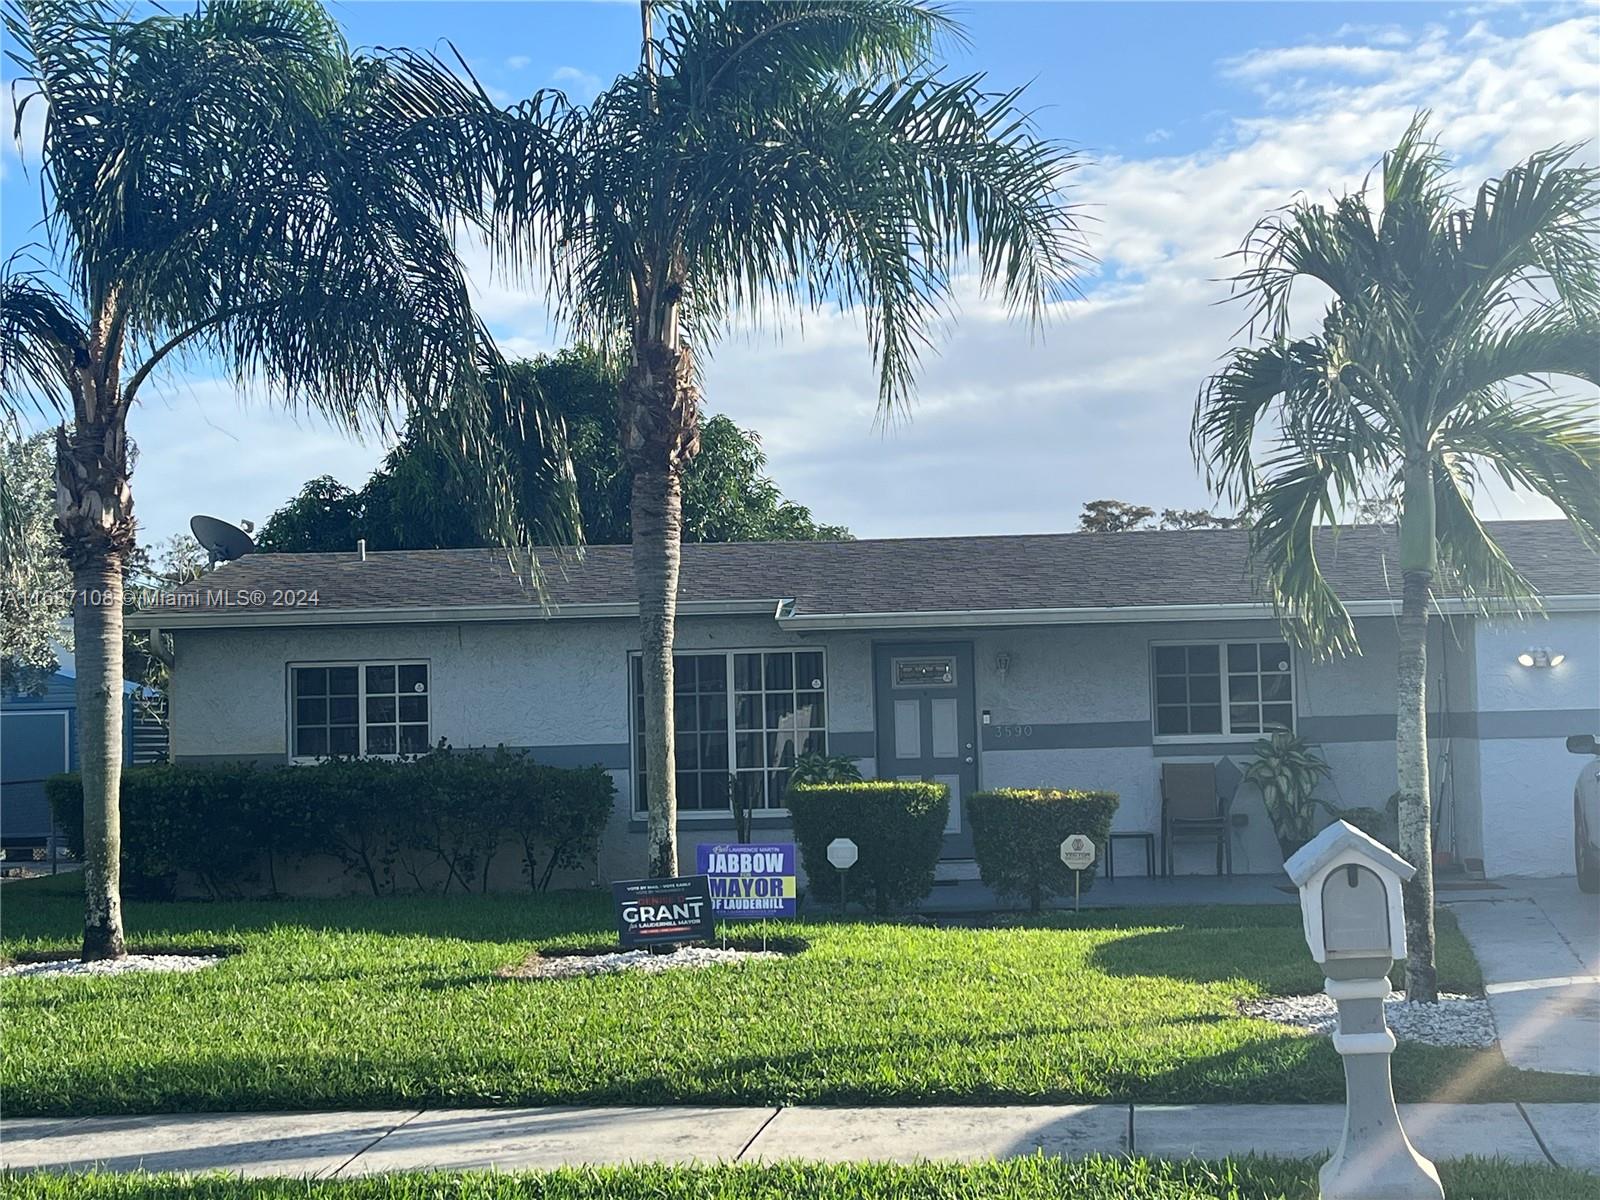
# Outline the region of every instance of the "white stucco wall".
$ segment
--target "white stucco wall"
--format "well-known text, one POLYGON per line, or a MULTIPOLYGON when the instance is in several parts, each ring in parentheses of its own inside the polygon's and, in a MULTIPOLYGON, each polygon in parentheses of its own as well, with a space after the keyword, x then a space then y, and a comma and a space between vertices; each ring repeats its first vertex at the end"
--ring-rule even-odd
MULTIPOLYGON (((561 752, 567 761, 605 761, 618 785, 617 805, 600 864, 600 878, 637 875, 644 858, 642 830, 633 810, 628 754, 628 654, 638 644, 633 621, 559 621, 179 631, 172 697, 173 753, 180 758, 248 757, 280 761, 286 758, 288 663, 413 657, 430 663, 432 734, 460 747, 500 744, 561 752)), ((1592 713, 1600 702, 1600 622, 1590 613, 1507 627, 1436 623, 1430 651, 1430 705, 1437 714, 1446 690, 1451 713, 1449 804, 1439 843, 1470 859, 1481 854, 1489 874, 1570 872, 1570 792, 1576 764, 1561 748, 1575 714, 1592 713), (1535 672, 1515 665, 1515 654, 1529 645, 1551 645, 1569 655, 1561 668, 1535 672), (1527 726, 1536 713, 1552 714, 1548 729, 1527 726)), ((991 720, 981 731, 979 787, 1042 785, 1114 790, 1122 796, 1115 829, 1158 831, 1160 769, 1165 761, 1249 760, 1253 735, 1192 745, 1156 743, 1151 737, 1150 646, 1156 640, 1277 638, 1272 621, 918 632, 918 639, 972 641, 974 649, 976 710, 991 720), (1027 726, 1029 736, 1004 734, 1027 726)), ((1320 743, 1334 771, 1319 794, 1338 806, 1383 806, 1394 787, 1393 708, 1395 632, 1391 619, 1359 621, 1363 655, 1323 662, 1296 657, 1296 706, 1300 732, 1320 743)), ((764 616, 680 619, 678 643, 681 650, 808 646, 827 652, 829 733, 873 774, 873 635, 864 633, 795 635, 764 616)), ((1260 794, 1246 785, 1234 805, 1248 820, 1233 842, 1236 871, 1275 872, 1282 864, 1260 794)), ((697 840, 730 836, 729 822, 685 817, 682 842, 686 858, 697 840)), ((1210 854, 1196 846, 1179 857, 1179 871, 1212 871, 1210 854)), ((1124 844, 1118 864, 1127 875, 1143 871, 1136 848, 1124 844)), ((1446 741, 1435 739, 1432 760, 1440 765, 1446 741)))
POLYGON ((1574 871, 1572 789, 1582 760, 1566 753, 1563 739, 1574 733, 1600 733, 1600 616, 1570 612, 1519 623, 1482 623, 1476 635, 1476 670, 1478 687, 1477 748, 1483 823, 1483 857, 1489 875, 1569 875, 1574 871), (1537 645, 1566 654, 1560 667, 1532 670, 1517 663, 1517 654, 1537 645))

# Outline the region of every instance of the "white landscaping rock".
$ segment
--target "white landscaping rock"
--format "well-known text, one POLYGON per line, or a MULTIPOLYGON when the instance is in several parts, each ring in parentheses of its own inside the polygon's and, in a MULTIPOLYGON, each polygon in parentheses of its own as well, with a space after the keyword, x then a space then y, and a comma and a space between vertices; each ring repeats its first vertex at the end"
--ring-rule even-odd
MULTIPOLYGON (((1438 1004, 1408 1004, 1403 993, 1393 991, 1385 1001, 1385 1019, 1398 1040, 1453 1047, 1487 1048, 1495 1044, 1497 1036, 1486 998, 1442 992, 1438 1004)), ((1324 993, 1305 996, 1277 997, 1241 1001, 1239 1007, 1243 1015, 1300 1028, 1317 1035, 1332 1035, 1337 1025, 1337 1004, 1324 993)))
POLYGON ((16 963, 0 967, 0 976, 18 977, 69 976, 100 976, 132 973, 189 972, 210 967, 222 962, 222 955, 149 954, 87 962, 71 959, 16 963))
POLYGON ((739 950, 700 946, 682 946, 670 953, 654 954, 644 949, 595 955, 572 955, 532 958, 513 973, 520 978, 568 978, 634 971, 653 973, 677 969, 739 964, 755 960, 777 960, 786 956, 775 952, 739 950))

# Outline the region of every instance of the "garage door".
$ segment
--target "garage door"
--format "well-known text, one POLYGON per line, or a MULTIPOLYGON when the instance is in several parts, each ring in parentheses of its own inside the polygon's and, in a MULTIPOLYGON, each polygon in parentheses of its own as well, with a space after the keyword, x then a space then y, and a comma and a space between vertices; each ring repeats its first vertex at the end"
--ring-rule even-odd
POLYGON ((49 835, 51 827, 49 807, 44 794, 43 780, 68 769, 70 750, 70 719, 68 710, 32 710, 0 713, 0 844, 38 844, 49 835))

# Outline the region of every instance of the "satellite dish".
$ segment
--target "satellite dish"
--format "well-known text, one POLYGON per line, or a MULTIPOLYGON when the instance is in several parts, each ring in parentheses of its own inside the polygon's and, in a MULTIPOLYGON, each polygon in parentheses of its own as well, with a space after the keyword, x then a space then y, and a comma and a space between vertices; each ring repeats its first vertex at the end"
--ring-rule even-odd
POLYGON ((191 531, 208 553, 211 566, 242 557, 255 549, 252 539, 245 531, 231 524, 216 518, 204 515, 196 515, 191 520, 191 531))

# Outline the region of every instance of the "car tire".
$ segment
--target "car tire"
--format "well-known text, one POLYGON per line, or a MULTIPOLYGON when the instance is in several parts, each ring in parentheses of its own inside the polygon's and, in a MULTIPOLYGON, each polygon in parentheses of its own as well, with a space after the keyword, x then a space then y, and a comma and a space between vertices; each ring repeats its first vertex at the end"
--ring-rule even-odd
POLYGON ((1578 886, 1581 892, 1589 894, 1600 892, 1600 853, 1590 841, 1588 834, 1575 810, 1574 833, 1575 863, 1578 886))

